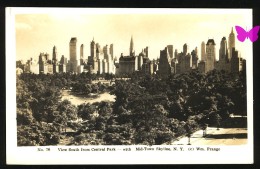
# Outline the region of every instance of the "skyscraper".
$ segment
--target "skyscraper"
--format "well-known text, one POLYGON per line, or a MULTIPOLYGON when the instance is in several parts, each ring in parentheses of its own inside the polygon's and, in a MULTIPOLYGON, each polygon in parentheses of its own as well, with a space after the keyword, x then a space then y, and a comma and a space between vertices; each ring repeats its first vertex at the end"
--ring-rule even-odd
POLYGON ((85 45, 81 44, 80 49, 80 65, 83 65, 84 63, 84 46, 85 45))
POLYGON ((69 71, 72 72, 77 72, 77 58, 76 47, 77 39, 78 38, 74 37, 72 39, 71 37, 70 44, 70 54, 69 69, 70 67, 69 71))
POLYGON ((219 60, 220 61, 216 62, 216 66, 215 66, 217 70, 224 70, 228 72, 230 71, 230 66, 228 56, 228 54, 227 41, 225 37, 223 37, 220 43, 219 56, 219 60))
POLYGON ((113 48, 113 44, 110 44, 109 52, 112 58, 113 60, 114 58, 114 53, 113 48))
POLYGON ((186 55, 187 55, 188 51, 188 45, 185 43, 183 46, 183 54, 186 55))
POLYGON ((57 60, 58 62, 57 55, 57 49, 55 45, 53 48, 53 56, 52 60, 53 68, 53 73, 58 73, 59 71, 58 63, 57 60))
MULTIPOLYGON (((56 65, 52 63, 54 62, 51 60, 49 60, 49 54, 45 53, 44 55, 44 53, 40 53, 39 58, 39 62, 38 60, 39 66, 39 73, 44 74, 48 74, 46 73, 53 74, 53 70, 54 66, 56 69, 56 65)), ((27 63, 34 63, 32 61, 32 58, 30 62, 27 63)), ((55 52, 55 47, 53 49, 55 52)), ((30 64, 31 67, 32 64, 30 64)))
POLYGON ((93 39, 90 43, 90 56, 88 57, 87 66, 86 66, 88 70, 92 73, 101 73, 99 74, 106 73, 115 73, 114 61, 114 57, 113 44, 103 46, 102 48, 99 43, 95 43, 94 38, 93 39))
POLYGON ((228 48, 229 52, 227 53, 229 53, 228 58, 231 59, 232 55, 232 48, 235 48, 235 35, 233 31, 233 26, 231 32, 229 35, 228 44, 228 48))
POLYGON ((84 46, 85 45, 81 44, 80 49, 80 59, 83 59, 84 57, 84 46))
POLYGON ((91 59, 92 61, 95 57, 96 59, 96 45, 93 37, 93 41, 92 39, 90 46, 90 51, 91 59))
POLYGON ((166 46, 164 50, 160 50, 160 56, 158 68, 159 69, 158 72, 160 75, 166 77, 164 76, 168 76, 171 72, 171 67, 169 62, 170 58, 168 50, 168 46, 167 48, 166 46))
POLYGON ((219 61, 223 60, 227 61, 228 57, 228 53, 227 44, 226 37, 223 37, 220 43, 219 56, 219 61))
POLYGON ((179 58, 178 57, 178 53, 177 49, 175 49, 174 56, 174 58, 178 60, 179 58))
POLYGON ((145 57, 144 50, 142 50, 142 51, 138 56, 138 70, 141 70, 143 63, 143 58, 145 57))
POLYGON ((192 69, 196 69, 197 67, 198 61, 197 48, 196 46, 195 51, 194 49, 191 53, 192 59, 192 69))
POLYGON ((106 45, 103 47, 104 59, 108 60, 108 56, 109 58, 108 53, 108 45, 106 45))
POLYGON ((63 57, 65 56, 63 54, 60 60, 59 67, 59 72, 66 72, 67 58, 63 57))
POLYGON ((173 45, 169 45, 167 46, 169 54, 171 59, 173 58, 173 45))
POLYGON ((213 70, 215 66, 216 56, 215 49, 215 45, 216 45, 214 41, 214 39, 210 39, 207 41, 206 48, 206 72, 213 70))
POLYGON ((149 53, 148 46, 147 46, 144 51, 147 58, 149 57, 149 53))
POLYGON ((232 48, 232 54, 230 62, 231 62, 231 72, 234 73, 238 73, 240 70, 240 61, 239 54, 237 50, 234 49, 236 48, 232 48))
POLYGON ((98 60, 101 61, 102 61, 103 57, 103 53, 101 53, 101 49, 99 44, 97 43, 95 43, 94 38, 93 39, 90 43, 90 56, 88 60, 88 64, 90 67, 89 66, 89 71, 93 73, 97 73, 99 70, 98 60))
POLYGON ((202 61, 206 61, 206 53, 205 48, 205 44, 204 40, 201 44, 201 59, 202 61))
POLYGON ((52 60, 53 64, 56 64, 57 62, 57 49, 55 45, 53 48, 53 56, 52 60))
POLYGON ((199 48, 195 47, 195 50, 194 50, 196 54, 197 56, 198 54, 198 49, 199 48))
POLYGON ((133 56, 134 56, 135 52, 134 51, 134 46, 133 37, 131 35, 130 46, 130 54, 128 55, 133 56))
POLYGON ((192 62, 192 55, 191 57, 190 53, 184 54, 184 52, 182 52, 178 54, 178 59, 179 59, 177 64, 176 67, 176 73, 179 74, 183 73, 188 72, 191 70, 192 62))

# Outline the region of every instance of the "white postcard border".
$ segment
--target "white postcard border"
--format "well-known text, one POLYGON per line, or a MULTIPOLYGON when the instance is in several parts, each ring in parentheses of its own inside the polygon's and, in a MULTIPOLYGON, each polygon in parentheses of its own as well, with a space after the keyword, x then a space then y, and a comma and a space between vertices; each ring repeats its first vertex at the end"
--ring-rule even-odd
MULTIPOLYGON (((97 11, 102 12, 99 14, 110 13, 173 13, 177 12, 181 13, 190 12, 200 12, 204 11, 206 13, 214 11, 215 13, 242 12, 252 17, 252 10, 248 9, 221 9, 217 10, 209 9, 147 9, 99 9, 93 8, 86 10, 87 9, 58 8, 6 8, 6 107, 6 144, 6 148, 7 164, 235 164, 253 163, 253 63, 253 57, 248 57, 246 61, 247 67, 247 109, 248 117, 248 142, 246 145, 234 146, 224 146, 218 145, 214 146, 192 146, 182 145, 160 146, 141 146, 137 145, 125 146, 54 146, 32 147, 17 147, 16 110, 16 83, 15 60, 16 56, 15 35, 15 21, 14 17, 16 14, 27 13, 54 13, 58 10, 64 11, 67 10, 72 10, 77 13, 83 12, 85 13, 97 11), (158 150, 150 151, 136 151, 137 147, 158 148, 168 147, 173 150, 176 146, 178 150, 174 151, 162 151, 158 150), (58 148, 68 149, 71 148, 85 149, 86 148, 92 149, 104 147, 107 151, 59 151, 58 148), (208 147, 213 148, 219 148, 221 151, 196 151, 198 147, 203 148, 207 150, 208 147), (131 148, 131 151, 124 151, 123 148, 131 148), (182 147, 186 150, 181 151, 180 147, 182 147), (39 148, 45 150, 40 152, 39 148), (116 151, 112 151, 112 149, 116 149, 116 151)), ((251 48, 247 51, 253 56, 252 48, 251 44, 251 48)), ((249 25, 252 25, 252 19, 248 21, 249 25)), ((252 42, 244 42, 248 44, 252 42)))

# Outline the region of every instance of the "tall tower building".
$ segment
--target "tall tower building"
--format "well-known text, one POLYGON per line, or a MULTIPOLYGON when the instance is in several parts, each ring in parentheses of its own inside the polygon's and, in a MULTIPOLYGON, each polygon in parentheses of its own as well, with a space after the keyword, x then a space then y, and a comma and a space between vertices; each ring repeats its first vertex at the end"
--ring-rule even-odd
POLYGON ((231 63, 231 73, 238 73, 240 69, 240 59, 238 51, 235 50, 235 48, 232 48, 232 56, 230 61, 231 63))
POLYGON ((205 44, 204 40, 201 44, 201 59, 202 61, 206 61, 206 53, 205 48, 205 44))
POLYGON ((57 51, 57 50, 56 46, 54 46, 53 49, 53 56, 52 60, 53 68, 53 73, 58 73, 59 72, 58 67, 57 51))
POLYGON ((160 50, 160 56, 159 63, 158 67, 159 69, 158 73, 162 76, 168 76, 171 72, 170 62, 169 64, 170 57, 169 54, 168 49, 166 46, 164 50, 160 50))
POLYGON ((227 53, 229 53, 228 58, 230 59, 232 56, 232 50, 233 52, 232 48, 235 48, 235 35, 233 31, 233 26, 231 32, 229 35, 228 44, 228 48, 229 52, 227 53))
POLYGON ((186 55, 187 55, 188 51, 188 45, 185 43, 183 46, 183 54, 186 55))
POLYGON ((80 59, 84 59, 84 46, 85 45, 81 44, 80 49, 80 59))
POLYGON ((110 44, 109 52, 113 60, 114 57, 113 46, 113 45, 114 44, 110 44))
POLYGON ((143 59, 145 55, 143 49, 142 52, 139 54, 138 59, 138 70, 141 70, 143 63, 143 59))
POLYGON ((197 67, 198 61, 197 48, 196 46, 195 51, 194 49, 191 53, 192 59, 192 69, 196 69, 197 67))
POLYGON ((173 45, 169 45, 167 46, 169 54, 171 59, 173 58, 173 45))
POLYGON ((228 57, 228 55, 227 42, 226 37, 223 37, 220 43, 219 56, 219 61, 224 60, 222 61, 227 61, 228 57))
POLYGON ((92 57, 92 61, 98 60, 102 60, 105 59, 104 55, 103 50, 99 44, 100 43, 96 43, 96 50, 95 57, 92 57))
POLYGON ((213 70, 215 67, 216 56, 215 49, 215 45, 216 45, 214 41, 214 39, 210 39, 207 41, 206 48, 206 72, 213 70))
POLYGON ((149 57, 149 53, 148 46, 147 46, 144 51, 147 58, 149 57))
POLYGON ((63 57, 65 56, 63 54, 60 60, 59 67, 59 72, 66 72, 67 58, 63 57))
POLYGON ((55 45, 53 48, 53 59, 52 57, 53 64, 56 64, 57 62, 57 49, 55 45))
POLYGON ((133 37, 131 35, 130 48, 130 56, 134 56, 134 46, 133 37))
POLYGON ((70 71, 73 72, 77 72, 77 60, 76 47, 77 39, 78 38, 74 37, 72 39, 71 37, 70 44, 70 66, 69 64, 70 68, 70 71))
POLYGON ((40 53, 38 61, 39 65, 39 73, 44 73, 44 66, 46 62, 46 58, 44 57, 44 53, 40 53))
POLYGON ((199 48, 195 47, 195 52, 197 56, 198 54, 198 49, 199 48))
POLYGON ((103 47, 104 59, 108 60, 108 45, 107 45, 103 47))
POLYGON ((84 46, 85 45, 81 44, 80 49, 80 65, 83 65, 84 63, 84 46))
POLYGON ((93 37, 93 41, 92 39, 90 46, 90 50, 91 60, 95 60, 93 59, 96 58, 96 45, 93 37))
POLYGON ((215 63, 217 64, 215 65, 217 70, 224 70, 228 72, 230 71, 230 62, 229 62, 230 60, 228 58, 228 53, 227 42, 226 37, 223 37, 220 43, 219 56, 219 61, 215 63))
POLYGON ((174 59, 175 57, 178 61, 178 53, 177 49, 175 49, 174 55, 174 59))
POLYGON ((62 64, 66 65, 67 63, 67 58, 65 57, 64 56, 63 54, 60 60, 60 64, 62 64))
POLYGON ((101 53, 101 49, 99 44, 97 43, 95 43, 94 38, 93 39, 90 43, 90 56, 88 60, 88 65, 90 66, 89 69, 90 69, 89 71, 93 73, 97 73, 99 71, 98 68, 98 59, 100 62, 103 58, 103 54, 101 53))

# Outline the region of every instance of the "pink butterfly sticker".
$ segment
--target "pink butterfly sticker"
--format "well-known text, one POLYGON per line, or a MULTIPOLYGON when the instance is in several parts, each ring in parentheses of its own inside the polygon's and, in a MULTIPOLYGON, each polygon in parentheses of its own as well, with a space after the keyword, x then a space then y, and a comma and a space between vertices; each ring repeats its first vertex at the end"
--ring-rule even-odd
POLYGON ((249 38, 251 42, 255 42, 258 38, 258 34, 260 27, 260 26, 256 26, 254 27, 249 31, 248 32, 241 27, 239 26, 235 26, 235 28, 237 32, 238 36, 237 34, 237 39, 242 42, 245 42, 243 41, 247 38, 249 38))

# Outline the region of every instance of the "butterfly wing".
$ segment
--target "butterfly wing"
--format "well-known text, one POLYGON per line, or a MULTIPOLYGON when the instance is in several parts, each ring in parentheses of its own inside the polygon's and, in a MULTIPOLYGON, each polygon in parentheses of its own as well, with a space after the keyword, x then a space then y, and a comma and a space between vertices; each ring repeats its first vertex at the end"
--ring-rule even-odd
POLYGON ((258 34, 260 27, 260 26, 256 26, 254 27, 248 32, 248 36, 251 41, 253 42, 257 40, 258 38, 258 34))
POLYGON ((238 36, 237 34, 237 39, 242 42, 246 39, 247 35, 247 33, 243 28, 239 26, 235 26, 235 28, 237 32, 238 36))

